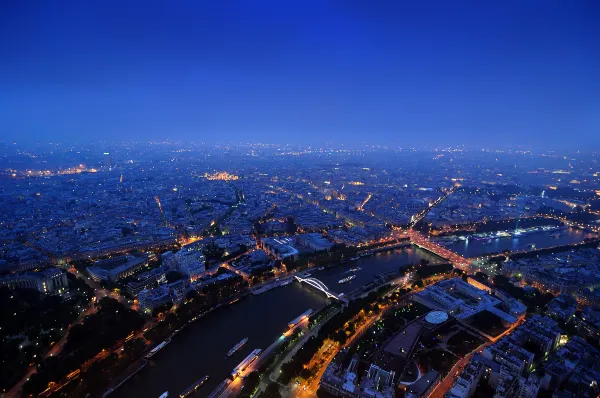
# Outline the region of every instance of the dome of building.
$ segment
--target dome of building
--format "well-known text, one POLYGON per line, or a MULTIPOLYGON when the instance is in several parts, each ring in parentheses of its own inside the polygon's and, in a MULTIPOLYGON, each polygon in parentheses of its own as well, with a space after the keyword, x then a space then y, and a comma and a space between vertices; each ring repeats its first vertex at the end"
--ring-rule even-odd
POLYGON ((448 315, 446 312, 442 311, 431 311, 426 315, 425 319, 428 323, 436 325, 441 324, 447 321, 448 319, 448 315))

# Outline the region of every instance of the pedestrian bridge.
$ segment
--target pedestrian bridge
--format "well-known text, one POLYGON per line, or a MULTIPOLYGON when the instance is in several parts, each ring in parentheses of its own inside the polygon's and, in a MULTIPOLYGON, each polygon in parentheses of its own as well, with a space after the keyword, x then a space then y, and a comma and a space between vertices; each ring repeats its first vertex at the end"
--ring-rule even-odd
POLYGON ((315 278, 309 278, 311 277, 303 278, 298 276, 294 276, 296 280, 302 283, 303 282, 324 293, 325 293, 328 298, 333 298, 337 300, 341 300, 339 295, 329 290, 329 289, 324 283, 319 280, 315 278))

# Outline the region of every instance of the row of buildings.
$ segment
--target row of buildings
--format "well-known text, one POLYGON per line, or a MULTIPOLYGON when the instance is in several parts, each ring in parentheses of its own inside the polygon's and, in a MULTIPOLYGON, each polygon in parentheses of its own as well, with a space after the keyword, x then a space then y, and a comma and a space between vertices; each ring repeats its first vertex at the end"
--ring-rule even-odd
POLYGON ((12 274, 4 276, 0 276, 0 287, 4 286, 13 289, 18 288, 29 289, 33 289, 43 294, 66 294, 69 290, 68 281, 66 273, 64 270, 56 268, 48 268, 38 272, 25 272, 16 274, 12 274))
POLYGON ((537 257, 504 262, 501 272, 506 276, 511 277, 516 284, 529 285, 537 288, 542 291, 547 291, 557 294, 567 294, 575 297, 580 305, 587 305, 600 306, 600 248, 581 248, 564 252, 545 255, 537 257))
MULTIPOLYGON (((474 280, 469 283, 459 278, 455 278, 436 283, 410 296, 411 302, 422 304, 431 311, 409 323, 385 341, 368 360, 368 364, 359 369, 354 362, 364 362, 363 358, 352 358, 349 362, 343 350, 326 370, 321 380, 321 387, 335 396, 353 398, 387 398, 395 396, 400 389, 406 397, 416 398, 427 397, 438 385, 442 376, 436 363, 427 365, 422 369, 416 370, 416 361, 425 346, 439 340, 442 334, 447 334, 449 330, 461 330, 465 333, 477 335, 486 335, 482 332, 476 331, 468 323, 471 318, 483 311, 488 311, 503 320, 506 325, 512 325, 522 318, 526 310, 526 306, 503 293, 495 295, 490 288, 474 280), (411 379, 408 375, 412 373, 416 374, 416 379, 411 379)), ((472 392, 470 385, 466 385, 464 396, 469 396, 472 392)), ((432 349, 437 349, 437 342, 432 349)), ((553 340, 550 345, 555 345, 553 340)))
POLYGON ((415 365, 412 361, 414 353, 418 351, 423 341, 431 340, 441 328, 451 324, 456 321, 444 311, 433 311, 411 322, 393 335, 368 359, 362 358, 357 354, 351 354, 349 350, 345 349, 338 353, 325 371, 321 379, 321 388, 334 396, 348 398, 390 398, 396 396, 400 386, 407 397, 416 398, 427 397, 436 387, 440 381, 440 373, 433 369, 426 372, 412 382, 403 381, 402 377, 408 368, 415 365))
POLYGON ((568 339, 556 322, 550 318, 539 315, 534 315, 508 335, 473 356, 460 374, 445 398, 467 398, 473 396, 476 390, 486 384, 486 391, 491 389, 494 398, 535 398, 542 390, 554 392, 554 397, 595 397, 599 393, 597 382, 600 371, 600 352, 577 336, 568 339))

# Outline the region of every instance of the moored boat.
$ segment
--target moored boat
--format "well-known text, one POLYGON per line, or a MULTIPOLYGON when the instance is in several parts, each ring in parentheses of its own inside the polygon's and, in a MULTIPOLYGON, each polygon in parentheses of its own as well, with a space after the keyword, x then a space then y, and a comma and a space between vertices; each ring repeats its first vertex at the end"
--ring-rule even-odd
POLYGON ((248 337, 244 338, 240 341, 228 351, 227 356, 229 357, 233 355, 236 352, 244 345, 245 345, 248 340, 248 337))
POLYGON ((356 279, 356 275, 352 275, 350 276, 339 280, 338 283, 341 284, 346 283, 354 279, 355 277, 356 279))

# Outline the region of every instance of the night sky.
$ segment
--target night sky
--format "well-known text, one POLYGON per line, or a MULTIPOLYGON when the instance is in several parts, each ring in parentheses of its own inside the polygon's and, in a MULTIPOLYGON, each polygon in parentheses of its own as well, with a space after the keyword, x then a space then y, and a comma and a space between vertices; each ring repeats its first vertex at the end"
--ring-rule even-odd
POLYGON ((520 144, 536 147, 600 149, 600 2, 596 0, 438 1, 320 0, 284 1, 106 1, 2 1, 0 5, 0 140, 33 141, 65 140, 92 141, 173 139, 195 141, 255 142, 358 145, 362 143, 426 146, 457 144, 489 146, 520 144))

